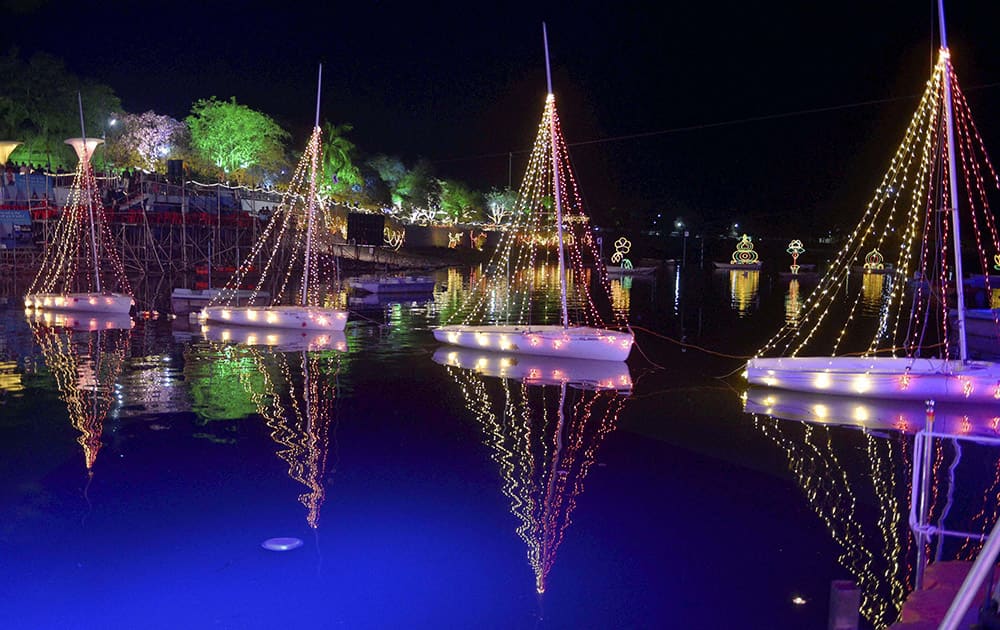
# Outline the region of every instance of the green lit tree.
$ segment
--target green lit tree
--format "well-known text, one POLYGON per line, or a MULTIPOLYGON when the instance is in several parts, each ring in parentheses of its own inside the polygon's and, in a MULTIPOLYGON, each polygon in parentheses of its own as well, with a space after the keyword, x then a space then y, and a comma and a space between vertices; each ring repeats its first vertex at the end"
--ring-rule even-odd
POLYGON ((425 160, 420 160, 402 176, 392 194, 393 204, 400 208, 426 207, 439 197, 440 192, 438 182, 433 176, 433 170, 431 164, 425 160))
POLYGON ((220 175, 241 180, 249 178, 249 169, 256 166, 266 170, 277 171, 287 165, 285 147, 289 134, 267 115, 237 103, 235 97, 228 101, 222 101, 213 98, 199 100, 192 105, 191 114, 185 120, 189 128, 191 148, 198 167, 202 169, 214 167, 220 175))
POLYGON ((345 135, 354 128, 351 124, 334 125, 328 122, 324 124, 323 141, 323 181, 319 191, 322 195, 342 198, 352 196, 354 187, 364 184, 360 169, 355 165, 353 157, 356 152, 356 147, 345 135))
POLYGON ((440 180, 440 206, 442 211, 448 219, 455 223, 474 221, 481 218, 481 200, 480 195, 460 182, 453 180, 440 180))
POLYGON ((15 49, 0 59, 0 135, 25 142, 10 157, 14 161, 54 167, 61 166, 71 167, 75 162, 75 154, 63 141, 68 138, 81 136, 78 100, 78 92, 82 98, 87 135, 93 137, 102 137, 109 112, 121 110, 120 101, 109 86, 92 81, 81 79, 68 72, 60 59, 40 52, 24 62, 15 49))
POLYGON ((373 196, 376 201, 388 203, 401 208, 403 199, 397 193, 400 183, 407 173, 404 163, 398 158, 380 154, 369 159, 366 164, 376 173, 381 184, 373 196))

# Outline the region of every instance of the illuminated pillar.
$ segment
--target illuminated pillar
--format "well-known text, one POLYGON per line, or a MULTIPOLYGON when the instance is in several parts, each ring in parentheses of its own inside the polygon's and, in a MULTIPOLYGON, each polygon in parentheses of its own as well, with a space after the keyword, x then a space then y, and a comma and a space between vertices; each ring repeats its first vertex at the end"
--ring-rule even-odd
POLYGON ((68 145, 72 146, 81 162, 89 161, 96 147, 104 142, 101 138, 70 138, 64 141, 68 145))
POLYGON ((0 141, 0 165, 5 165, 8 161, 10 156, 16 148, 24 142, 20 141, 0 141))

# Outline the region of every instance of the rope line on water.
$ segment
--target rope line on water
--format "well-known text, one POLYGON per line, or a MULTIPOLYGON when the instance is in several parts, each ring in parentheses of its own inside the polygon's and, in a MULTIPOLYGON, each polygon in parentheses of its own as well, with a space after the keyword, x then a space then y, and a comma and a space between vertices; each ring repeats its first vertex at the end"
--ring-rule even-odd
POLYGON ((651 330, 643 327, 632 325, 631 329, 639 330, 650 335, 673 343, 682 347, 697 350, 707 354, 731 359, 746 360, 753 358, 753 356, 733 355, 712 350, 693 344, 687 343, 651 330))

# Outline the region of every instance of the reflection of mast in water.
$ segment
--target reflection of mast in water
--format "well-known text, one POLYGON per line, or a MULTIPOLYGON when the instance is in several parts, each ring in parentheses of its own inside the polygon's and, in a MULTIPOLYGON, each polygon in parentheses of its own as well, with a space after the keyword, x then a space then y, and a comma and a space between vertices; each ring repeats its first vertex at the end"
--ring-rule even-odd
MULTIPOLYGON (((968 458, 977 483, 983 483, 983 463, 993 468, 977 515, 968 507, 956 508, 956 469, 962 460, 962 441, 974 441, 976 449, 996 444, 1000 417, 993 405, 930 405, 916 401, 879 400, 787 392, 751 387, 745 395, 745 411, 753 415, 755 426, 786 453, 792 471, 817 515, 823 520, 836 543, 844 550, 839 560, 856 578, 862 594, 861 611, 875 627, 883 627, 896 619, 911 589, 923 589, 923 577, 928 561, 972 558, 978 553, 987 532, 997 520, 1000 465, 993 452, 984 459, 979 451, 968 458), (966 522, 955 526, 946 522, 954 510, 966 522), (863 441, 868 457, 855 457, 863 441), (874 516, 866 514, 873 503, 878 512, 874 516), (957 539, 965 545, 951 544, 957 539)), ((963 496, 978 496, 974 489, 963 488, 963 496)))
POLYGON ((272 439, 282 447, 277 453, 288 465, 288 476, 306 487, 307 491, 299 496, 299 500, 307 510, 307 522, 312 529, 318 528, 321 508, 325 498, 324 480, 327 473, 330 433, 337 393, 337 380, 340 365, 339 354, 333 351, 280 352, 253 346, 230 346, 230 352, 248 352, 256 369, 240 371, 241 381, 270 430, 272 439), (259 376, 263 376, 263 384, 259 385, 259 376))
POLYGON ((61 398, 66 404, 71 424, 80 434, 77 441, 83 449, 85 465, 89 473, 93 467, 100 449, 104 422, 115 400, 114 386, 121 373, 130 348, 131 321, 119 328, 116 322, 109 322, 105 325, 85 326, 76 329, 71 325, 51 325, 43 320, 35 321, 28 319, 36 343, 40 346, 46 365, 55 379, 61 398))
POLYGON ((786 454, 790 470, 803 491, 812 509, 823 522, 834 541, 843 550, 838 561, 854 575, 861 592, 861 613, 876 627, 884 627, 895 621, 910 586, 914 546, 907 528, 906 507, 908 502, 909 480, 906 470, 910 457, 908 444, 900 433, 890 438, 878 438, 868 430, 863 433, 802 422, 795 422, 754 414, 754 426, 786 454), (865 442, 868 466, 861 470, 854 470, 838 456, 841 452, 851 453, 857 444, 834 444, 843 437, 860 438, 865 442), (873 494, 877 507, 877 531, 863 525, 870 521, 860 514, 859 498, 863 503, 869 493, 873 494))
POLYGON ((519 372, 517 359, 507 357, 479 358, 463 353, 448 352, 447 357, 435 355, 435 361, 447 364, 448 372, 461 388, 467 406, 483 429, 486 444, 492 449, 492 457, 498 464, 503 482, 502 491, 511 500, 511 512, 521 521, 517 533, 527 546, 527 556, 534 573, 537 593, 545 593, 547 579, 568 526, 586 477, 604 440, 613 430, 626 399, 614 387, 632 387, 625 363, 582 361, 583 364, 608 363, 621 371, 617 377, 588 379, 588 388, 613 387, 609 389, 580 389, 581 383, 574 383, 574 362, 561 360, 562 369, 536 368, 529 366, 519 372), (487 360, 501 366, 490 374, 498 379, 487 379, 481 373, 490 373, 487 360))

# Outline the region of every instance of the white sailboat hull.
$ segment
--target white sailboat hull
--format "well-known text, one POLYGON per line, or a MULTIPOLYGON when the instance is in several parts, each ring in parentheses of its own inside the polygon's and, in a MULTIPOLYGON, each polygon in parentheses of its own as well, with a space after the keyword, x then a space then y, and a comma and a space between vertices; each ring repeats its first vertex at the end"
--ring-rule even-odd
POLYGON ((447 325, 433 330, 436 341, 460 347, 508 353, 607 361, 623 361, 627 359, 634 341, 633 333, 586 327, 564 327, 559 325, 523 326, 495 325, 447 325))
POLYGON ((294 306, 248 307, 212 306, 202 309, 200 317, 206 321, 224 324, 231 326, 245 326, 263 329, 288 329, 322 331, 344 331, 348 316, 346 311, 329 308, 294 306))
POLYGON ((750 384, 786 390, 824 394, 907 400, 961 401, 1000 404, 1000 364, 982 361, 966 361, 920 358, 787 357, 783 358, 754 358, 747 363, 746 378, 750 384))
POLYGON ((270 302, 270 295, 266 292, 258 292, 247 290, 209 289, 192 290, 185 288, 174 288, 171 294, 171 307, 174 314, 179 315, 199 311, 213 301, 219 301, 220 295, 228 301, 233 301, 236 305, 249 303, 251 296, 258 303, 265 303, 270 302))
POLYGON ((92 293, 68 293, 64 294, 48 293, 27 294, 24 298, 25 307, 41 310, 94 313, 101 314, 128 314, 134 304, 134 299, 129 295, 114 293, 90 292, 92 293))

